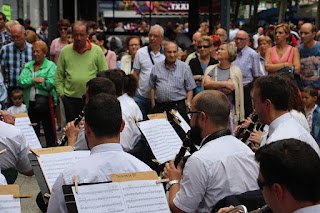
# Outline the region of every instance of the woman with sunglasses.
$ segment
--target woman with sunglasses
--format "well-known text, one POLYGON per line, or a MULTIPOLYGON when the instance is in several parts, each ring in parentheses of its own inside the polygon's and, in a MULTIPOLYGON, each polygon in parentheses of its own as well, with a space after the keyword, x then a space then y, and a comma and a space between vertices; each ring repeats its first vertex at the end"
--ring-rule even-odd
POLYGON ((211 65, 217 64, 218 62, 217 60, 211 57, 211 53, 213 42, 212 38, 208 36, 201 36, 197 41, 197 50, 199 54, 196 58, 192 59, 189 63, 189 65, 193 74, 194 79, 197 85, 197 87, 194 92, 194 95, 198 94, 202 89, 201 88, 201 84, 206 68, 211 65))
POLYGON ((230 102, 230 128, 233 132, 234 126, 238 125, 238 121, 244 121, 244 99, 243 88, 242 75, 241 70, 237 67, 231 64, 235 60, 237 56, 237 52, 235 46, 229 43, 222 43, 218 49, 218 55, 219 64, 208 67, 205 72, 203 84, 203 89, 210 90, 217 90, 221 91, 226 94, 230 102))
POLYGON ((70 21, 66 19, 62 19, 57 22, 58 27, 58 31, 60 35, 60 37, 53 40, 50 47, 50 60, 57 64, 60 53, 62 48, 68 45, 67 35, 67 31, 71 26, 70 21))

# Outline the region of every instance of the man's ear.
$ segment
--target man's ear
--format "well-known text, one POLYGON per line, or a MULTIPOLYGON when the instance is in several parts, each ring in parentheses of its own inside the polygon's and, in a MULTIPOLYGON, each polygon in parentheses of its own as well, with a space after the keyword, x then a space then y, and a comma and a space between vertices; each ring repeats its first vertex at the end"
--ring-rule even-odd
POLYGON ((85 122, 84 121, 85 134, 86 136, 90 136, 92 133, 92 131, 88 124, 85 122))
POLYGON ((282 202, 284 199, 284 190, 283 186, 279 185, 281 184, 275 183, 270 187, 272 188, 272 192, 275 198, 280 202, 282 202))
POLYGON ((120 126, 120 132, 122 132, 125 126, 125 122, 122 118, 121 128, 120 126))

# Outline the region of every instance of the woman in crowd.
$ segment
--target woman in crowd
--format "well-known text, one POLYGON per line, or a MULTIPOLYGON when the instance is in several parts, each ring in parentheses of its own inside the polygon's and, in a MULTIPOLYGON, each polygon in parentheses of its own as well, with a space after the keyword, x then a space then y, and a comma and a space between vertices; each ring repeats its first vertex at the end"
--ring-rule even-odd
POLYGON ((127 75, 132 73, 132 68, 136 52, 142 47, 142 41, 139 37, 135 36, 131 36, 133 37, 129 37, 127 41, 127 46, 129 54, 130 55, 126 55, 121 58, 120 69, 124 71, 127 75))
POLYGON ((38 123, 34 128, 36 133, 39 138, 40 134, 40 120, 42 123, 44 128, 47 147, 55 146, 55 133, 54 133, 52 117, 51 117, 49 105, 49 96, 50 92, 54 89, 55 83, 55 79, 56 67, 55 63, 46 59, 45 57, 48 51, 48 48, 45 42, 41 41, 38 41, 33 44, 32 53, 34 60, 26 64, 18 80, 19 85, 24 88, 23 93, 25 103, 27 107, 29 116, 32 123, 38 123))
POLYGON ((71 26, 70 21, 66 19, 62 19, 57 22, 58 27, 58 31, 60 35, 60 37, 53 40, 50 47, 50 60, 57 64, 60 53, 63 47, 66 47, 64 46, 68 45, 67 36, 67 31, 71 26))
POLYGON ((105 56, 108 66, 109 69, 115 69, 116 67, 117 60, 115 52, 108 49, 107 46, 107 42, 105 34, 102 32, 95 32, 91 34, 90 34, 89 38, 91 42, 99 46, 102 50, 105 56))
POLYGON ((195 59, 190 60, 189 65, 193 74, 194 79, 197 85, 197 87, 195 90, 194 95, 198 94, 202 89, 201 88, 201 83, 204 76, 205 70, 206 70, 208 66, 213 65, 218 63, 219 62, 215 59, 211 57, 211 47, 213 44, 213 40, 208 36, 202 36, 197 41, 197 50, 199 54, 198 57, 194 58, 195 59))
POLYGON ((211 38, 212 38, 213 42, 213 44, 211 48, 211 57, 217 60, 217 51, 220 45, 221 45, 221 41, 219 37, 220 36, 213 35, 208 36, 211 38))
POLYGON ((283 23, 276 26, 274 38, 277 45, 266 50, 265 56, 265 68, 268 73, 283 72, 298 75, 300 74, 300 57, 298 49, 292 46, 287 43, 288 38, 291 36, 290 32, 290 28, 288 24, 283 23))
POLYGON ((213 90, 217 90, 221 91, 226 94, 230 102, 230 127, 233 132, 233 127, 237 125, 239 121, 244 121, 244 101, 243 90, 242 75, 241 70, 237 67, 231 64, 235 60, 237 56, 236 48, 231 44, 224 43, 219 46, 218 52, 218 56, 219 64, 214 65, 210 66, 206 69, 203 84, 203 88, 207 90, 209 89, 213 90))
POLYGON ((259 55, 263 58, 265 58, 265 56, 267 49, 271 48, 272 46, 272 39, 268 36, 263 36, 258 39, 258 51, 259 55))

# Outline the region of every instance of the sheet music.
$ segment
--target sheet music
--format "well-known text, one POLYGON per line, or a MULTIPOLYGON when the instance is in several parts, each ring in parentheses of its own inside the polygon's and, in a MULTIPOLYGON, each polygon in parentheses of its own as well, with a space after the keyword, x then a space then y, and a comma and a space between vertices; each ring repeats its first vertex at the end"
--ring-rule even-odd
POLYGON ((21 209, 20 198, 14 198, 13 195, 0 195, 0 209, 1 213, 21 213, 21 209))
POLYGON ((48 187, 51 192, 52 187, 60 173, 65 169, 71 166, 76 162, 90 155, 90 151, 74 151, 72 152, 66 152, 51 154, 45 154, 41 155, 38 159, 41 169, 47 182, 48 187))
POLYGON ((182 145, 182 141, 168 121, 164 119, 153 119, 155 120, 150 120, 139 123, 139 127, 146 138, 156 159, 162 163, 174 159, 176 155, 179 151, 182 145))
POLYGON ((180 114, 177 110, 175 115, 179 118, 179 119, 181 122, 180 124, 182 128, 185 132, 186 134, 191 128, 189 125, 180 114))
POLYGON ((170 212, 164 190, 162 184, 156 184, 156 180, 140 180, 138 181, 133 181, 109 183, 98 184, 82 185, 78 186, 80 192, 76 193, 74 186, 72 189, 75 199, 77 207, 79 213, 104 212, 116 212, 135 213, 148 212, 159 213, 170 212))
POLYGON ((32 126, 30 126, 31 123, 29 117, 23 117, 19 118, 16 118, 15 121, 15 126, 21 130, 21 131, 24 135, 26 139, 29 144, 29 147, 33 149, 41 149, 42 147, 38 138, 32 126))

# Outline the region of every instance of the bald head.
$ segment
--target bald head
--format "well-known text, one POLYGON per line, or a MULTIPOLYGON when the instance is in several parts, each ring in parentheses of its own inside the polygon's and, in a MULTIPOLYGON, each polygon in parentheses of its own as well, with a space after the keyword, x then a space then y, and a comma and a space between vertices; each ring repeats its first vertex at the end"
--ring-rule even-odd
POLYGON ((197 41, 202 35, 203 34, 199 31, 198 31, 194 33, 192 37, 192 42, 195 47, 196 47, 197 43, 197 41))
POLYGON ((248 44, 248 33, 242 30, 240 30, 236 35, 235 40, 236 46, 239 52, 240 51, 248 44))
POLYGON ((316 29, 315 25, 314 25, 310 23, 306 23, 302 25, 300 29, 300 34, 301 40, 304 45, 305 46, 303 47, 310 48, 315 45, 315 43, 314 39, 316 35, 316 29))
POLYGON ((229 124, 230 104, 228 99, 225 94, 219 91, 215 90, 205 90, 196 95, 192 102, 192 111, 202 111, 205 113, 212 124, 217 127, 223 127, 227 128, 229 124))

